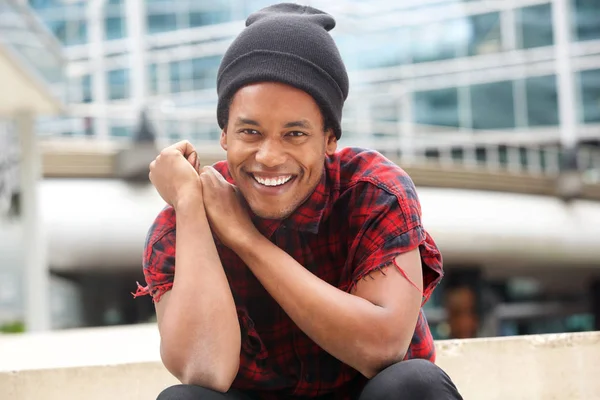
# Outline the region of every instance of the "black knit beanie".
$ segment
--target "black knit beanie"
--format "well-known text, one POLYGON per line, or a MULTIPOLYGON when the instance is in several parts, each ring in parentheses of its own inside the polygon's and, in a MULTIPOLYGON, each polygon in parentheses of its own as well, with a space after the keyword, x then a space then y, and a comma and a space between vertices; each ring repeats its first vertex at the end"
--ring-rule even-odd
POLYGON ((328 32, 335 27, 336 22, 332 16, 315 8, 288 3, 282 3, 267 7, 250 15, 246 21, 246 27, 233 42, 225 53, 218 71, 217 82, 218 101, 217 116, 219 126, 223 129, 228 119, 229 105, 232 97, 243 86, 258 82, 281 82, 305 91, 315 99, 321 110, 326 123, 331 124, 337 138, 341 137, 341 121, 343 104, 348 95, 349 85, 346 69, 334 41, 328 32))

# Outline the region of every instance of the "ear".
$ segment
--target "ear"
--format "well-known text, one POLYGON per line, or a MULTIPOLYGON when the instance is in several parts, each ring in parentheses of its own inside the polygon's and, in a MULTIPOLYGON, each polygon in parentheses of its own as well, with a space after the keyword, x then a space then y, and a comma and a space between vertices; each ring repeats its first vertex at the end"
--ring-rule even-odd
POLYGON ((337 139, 333 130, 333 129, 329 128, 325 133, 325 137, 326 143, 325 141, 326 149, 326 154, 330 156, 334 155, 335 152, 337 148, 337 139))
POLYGON ((228 128, 224 128, 221 133, 220 140, 220 144, 223 149, 223 150, 227 151, 227 134, 226 129, 228 128))

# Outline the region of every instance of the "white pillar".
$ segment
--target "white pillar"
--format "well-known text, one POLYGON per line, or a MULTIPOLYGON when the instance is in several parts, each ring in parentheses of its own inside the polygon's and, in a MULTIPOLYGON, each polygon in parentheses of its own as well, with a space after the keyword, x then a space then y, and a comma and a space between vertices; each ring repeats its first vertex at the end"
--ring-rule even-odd
POLYGON ((105 50, 104 46, 105 36, 104 5, 106 0, 91 0, 87 6, 87 21, 89 36, 89 43, 87 47, 89 51, 89 62, 91 67, 93 103, 98 110, 95 114, 94 123, 95 134, 98 139, 107 139, 109 135, 107 103, 108 99, 107 87, 108 89, 107 74, 105 66, 105 50))
POLYGON ((401 159, 404 165, 415 163, 416 153, 416 143, 415 124, 413 116, 413 93, 407 90, 403 90, 397 102, 398 112, 398 128, 399 142, 401 154, 401 159))
POLYGON ((147 14, 144 0, 125 0, 126 7, 128 40, 130 56, 130 72, 129 77, 131 84, 131 102, 136 118, 143 107, 147 97, 148 91, 148 78, 146 56, 147 52, 145 39, 147 31, 146 26, 146 18, 147 14))
POLYGON ((515 12, 515 8, 507 8, 500 12, 501 35, 502 41, 502 47, 504 51, 512 51, 517 48, 516 23, 515 12))
POLYGON ((50 323, 49 270, 46 258, 46 243, 44 238, 38 191, 39 183, 41 179, 41 156, 38 150, 35 132, 33 115, 29 113, 22 113, 16 116, 17 133, 20 141, 21 159, 20 169, 21 179, 20 192, 23 228, 23 244, 25 265, 24 272, 25 310, 25 326, 28 331, 41 331, 50 329, 50 323))
POLYGON ((554 41, 558 96, 560 123, 560 135, 561 143, 565 149, 574 147, 577 141, 577 121, 575 88, 572 64, 570 51, 571 47, 571 13, 569 0, 554 0, 552 4, 553 16, 554 41))

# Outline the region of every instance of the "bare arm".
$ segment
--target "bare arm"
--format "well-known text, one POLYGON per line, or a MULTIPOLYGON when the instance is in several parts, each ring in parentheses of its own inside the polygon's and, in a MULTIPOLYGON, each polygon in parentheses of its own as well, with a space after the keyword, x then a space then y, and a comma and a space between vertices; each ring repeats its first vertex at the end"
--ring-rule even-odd
POLYGON ((241 346, 240 329, 233 297, 216 248, 206 214, 197 170, 198 162, 195 149, 185 140, 167 148, 150 164, 149 178, 163 199, 175 208, 176 230, 175 250, 171 241, 168 247, 172 264, 174 250, 175 270, 172 288, 158 301, 156 308, 161 341, 161 356, 164 364, 169 371, 184 383, 194 384, 219 391, 227 392, 238 371, 241 346))
MULTIPOLYGON (((297 325, 315 342, 330 354, 370 378, 382 369, 403 358, 407 350, 415 328, 421 304, 423 285, 422 266, 418 249, 396 244, 402 254, 388 261, 398 265, 406 275, 407 280, 396 266, 387 267, 384 274, 375 271, 371 275, 372 279, 358 282, 353 293, 344 292, 315 276, 284 251, 268 240, 256 229, 242 205, 238 191, 213 168, 205 167, 200 175, 207 214, 213 230, 223 243, 236 253, 245 263, 269 293, 297 325)), ((390 213, 389 205, 381 204, 382 209, 372 209, 371 212, 389 222, 382 213, 390 213)), ((385 234, 387 225, 378 229, 375 223, 371 236, 385 234)), ((402 229, 396 229, 391 239, 397 239, 403 234, 402 229)), ((367 249, 366 260, 372 259, 374 249, 367 249)), ((389 197, 391 204, 399 208, 396 198, 389 197)), ((362 264, 368 272, 373 266, 362 264)))
POLYGON ((176 272, 172 290, 166 293, 156 305, 157 316, 161 339, 161 355, 163 362, 169 371, 184 383, 194 384, 224 392, 228 390, 238 371, 240 352, 240 329, 232 295, 216 249, 201 201, 199 207, 192 205, 179 207, 176 211, 177 218, 176 249, 176 272))
POLYGON ((422 284, 422 268, 418 249, 399 255, 395 260, 412 282, 416 283, 417 289, 393 265, 385 269, 385 274, 374 272, 371 279, 359 281, 353 294, 347 293, 325 282, 308 271, 287 254, 258 233, 239 243, 234 250, 243 259, 265 288, 300 328, 321 347, 332 355, 370 378, 382 369, 402 359, 407 351, 417 320, 421 302, 422 284))

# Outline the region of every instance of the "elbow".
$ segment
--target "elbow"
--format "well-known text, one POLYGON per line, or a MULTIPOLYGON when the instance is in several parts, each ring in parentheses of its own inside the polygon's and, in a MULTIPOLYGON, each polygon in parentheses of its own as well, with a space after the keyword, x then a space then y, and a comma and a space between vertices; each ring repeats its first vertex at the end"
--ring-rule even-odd
POLYGON ((408 346, 401 343, 387 343, 382 341, 370 349, 369 354, 367 354, 362 358, 363 362, 358 366, 357 370, 368 379, 371 379, 386 368, 403 360, 406 354, 408 346))
POLYGON ((233 365, 219 367, 215 366, 209 370, 208 370, 191 365, 183 369, 177 378, 184 384, 199 386, 204 388, 223 393, 228 392, 237 374, 239 365, 231 366, 233 365))
POLYGON ((239 370, 239 357, 235 358, 219 357, 219 359, 214 361, 186 355, 171 354, 163 349, 161 349, 161 356, 163 363, 169 372, 178 379, 181 383, 185 384, 198 386, 219 392, 226 393, 230 388, 239 370))

